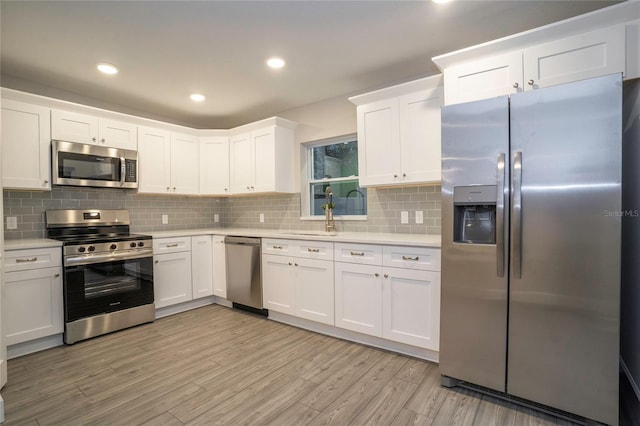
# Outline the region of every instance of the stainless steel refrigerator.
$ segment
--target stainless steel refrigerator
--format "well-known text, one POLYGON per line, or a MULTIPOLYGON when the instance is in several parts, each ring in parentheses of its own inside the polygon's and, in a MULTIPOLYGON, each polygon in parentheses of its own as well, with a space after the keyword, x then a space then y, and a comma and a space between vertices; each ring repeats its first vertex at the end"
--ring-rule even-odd
POLYGON ((440 364, 443 385, 472 384, 608 424, 618 424, 618 389, 620 296, 622 76, 617 74, 481 101, 442 107, 442 288, 440 364))

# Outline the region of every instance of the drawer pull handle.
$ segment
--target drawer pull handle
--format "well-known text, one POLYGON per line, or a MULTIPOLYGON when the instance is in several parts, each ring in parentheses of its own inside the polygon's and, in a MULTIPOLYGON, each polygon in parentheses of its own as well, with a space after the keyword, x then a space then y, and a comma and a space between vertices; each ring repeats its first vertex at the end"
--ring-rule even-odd
POLYGON ((276 245, 272 246, 274 248, 272 249, 282 250, 283 248, 283 246, 274 246, 276 245))
POLYGON ((417 261, 419 260, 419 256, 412 257, 410 256, 402 256, 402 259, 405 260, 417 261))
POLYGON ((16 259, 16 263, 23 263, 30 262, 34 262, 38 260, 38 257, 33 257, 31 258, 25 258, 27 259, 18 258, 16 259))
POLYGON ((320 249, 316 248, 308 248, 308 251, 314 253, 319 253, 320 249))
POLYGON ((363 252, 354 252, 352 251, 350 252, 351 256, 364 256, 365 253, 363 252))
POLYGON ((166 246, 167 248, 171 248, 178 247, 178 244, 176 243, 172 244, 167 244, 166 246))

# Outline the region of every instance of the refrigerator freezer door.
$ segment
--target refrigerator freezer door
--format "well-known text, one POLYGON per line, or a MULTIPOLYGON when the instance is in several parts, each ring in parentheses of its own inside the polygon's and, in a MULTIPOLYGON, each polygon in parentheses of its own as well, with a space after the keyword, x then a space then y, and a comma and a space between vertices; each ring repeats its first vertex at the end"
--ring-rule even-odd
MULTIPOLYGON (((509 113, 507 97, 444 107, 442 111, 442 280, 441 313, 440 364, 441 374, 499 391, 505 391, 507 314, 507 274, 499 272, 506 269, 498 262, 507 253, 497 252, 508 247, 508 239, 502 229, 495 230, 497 244, 454 243, 454 235, 465 235, 460 230, 454 231, 454 203, 459 210, 458 217, 464 218, 464 212, 469 209, 468 203, 479 205, 476 211, 490 210, 491 206, 483 206, 484 201, 494 206, 496 227, 508 225, 508 209, 501 208, 507 195, 508 169, 503 158, 508 158, 509 142, 509 113), (454 201, 454 191, 458 198, 454 201), (461 198, 460 194, 468 194, 461 198)), ((469 221, 460 220, 459 223, 468 225, 469 221)), ((459 236, 458 241, 466 240, 459 236)))
POLYGON ((513 95, 511 101, 512 232, 507 390, 510 394, 609 424, 618 424, 618 385, 621 212, 621 128, 622 82, 619 74, 513 95))

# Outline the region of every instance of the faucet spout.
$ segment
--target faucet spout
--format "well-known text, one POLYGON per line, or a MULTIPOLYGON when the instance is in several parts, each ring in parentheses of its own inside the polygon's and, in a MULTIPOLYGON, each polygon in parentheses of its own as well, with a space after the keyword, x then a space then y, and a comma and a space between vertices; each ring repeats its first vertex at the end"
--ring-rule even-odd
POLYGON ((333 216, 333 210, 335 206, 333 202, 333 193, 331 187, 327 186, 325 193, 325 202, 324 206, 325 214, 325 232, 335 232, 335 222, 333 216))

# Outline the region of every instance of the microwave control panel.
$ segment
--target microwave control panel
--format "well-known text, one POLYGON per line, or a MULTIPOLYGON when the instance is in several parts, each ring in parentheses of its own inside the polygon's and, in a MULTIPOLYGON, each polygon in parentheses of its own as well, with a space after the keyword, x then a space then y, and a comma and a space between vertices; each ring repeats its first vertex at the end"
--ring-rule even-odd
POLYGON ((138 161, 134 160, 125 159, 125 182, 136 182, 137 180, 137 162, 138 161))

